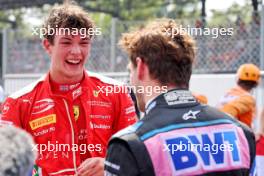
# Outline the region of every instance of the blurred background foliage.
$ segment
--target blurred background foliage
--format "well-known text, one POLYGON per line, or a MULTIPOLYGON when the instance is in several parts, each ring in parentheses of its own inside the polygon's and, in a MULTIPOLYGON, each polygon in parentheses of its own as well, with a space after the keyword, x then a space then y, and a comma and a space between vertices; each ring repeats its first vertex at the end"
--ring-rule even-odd
MULTIPOLYGON (((185 20, 193 20, 193 21, 205 19, 207 26, 220 26, 224 24, 237 23, 241 19, 245 23, 250 23, 253 17, 254 19, 253 12, 252 0, 245 0, 245 4, 241 5, 237 3, 232 4, 230 7, 224 10, 211 10, 211 17, 206 17, 202 10, 202 0, 132 0, 77 0, 76 2, 89 12, 97 25, 103 29, 110 27, 112 18, 125 21, 147 21, 156 18, 168 17, 169 18, 185 20)), ((25 29, 24 35, 28 35, 29 29, 36 26, 41 27, 41 22, 53 5, 62 1, 50 0, 46 0, 46 3, 40 4, 34 4, 34 1, 25 7, 21 6, 17 9, 15 5, 10 5, 0 10, 0 28, 14 28, 25 29)), ((1 0, 0 5, 5 1, 1 0)), ((205 0, 209 2, 213 0, 205 0)), ((25 3, 28 0, 24 0, 25 3)))

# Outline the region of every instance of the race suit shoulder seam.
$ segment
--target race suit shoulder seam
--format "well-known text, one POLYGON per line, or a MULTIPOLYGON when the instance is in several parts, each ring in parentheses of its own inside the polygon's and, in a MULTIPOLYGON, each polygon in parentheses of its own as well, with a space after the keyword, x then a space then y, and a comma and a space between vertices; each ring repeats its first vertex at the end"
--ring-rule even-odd
POLYGON ((123 82, 116 80, 106 76, 100 75, 100 74, 88 71, 85 72, 87 72, 89 77, 95 78, 101 81, 102 82, 107 84, 119 86, 123 86, 124 84, 123 82))
POLYGON ((42 76, 41 78, 36 81, 32 83, 17 91, 9 96, 10 98, 15 99, 16 99, 26 94, 31 92, 38 84, 44 80, 45 76, 42 76))

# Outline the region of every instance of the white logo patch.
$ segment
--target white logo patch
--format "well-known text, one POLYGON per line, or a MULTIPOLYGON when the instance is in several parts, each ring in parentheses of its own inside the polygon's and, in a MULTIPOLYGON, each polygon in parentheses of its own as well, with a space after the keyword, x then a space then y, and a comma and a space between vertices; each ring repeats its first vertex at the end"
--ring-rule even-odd
POLYGON ((194 111, 190 110, 190 111, 186 113, 182 116, 183 120, 193 119, 197 119, 196 115, 201 111, 197 110, 199 111, 194 111))
POLYGON ((175 105, 189 103, 195 103, 196 101, 190 92, 186 90, 174 90, 176 91, 172 91, 164 94, 164 98, 168 105, 175 105))
POLYGON ((55 106, 54 101, 52 99, 48 98, 44 99, 41 100, 37 101, 36 101, 34 105, 32 114, 37 114, 42 113, 46 111, 47 111, 55 106))

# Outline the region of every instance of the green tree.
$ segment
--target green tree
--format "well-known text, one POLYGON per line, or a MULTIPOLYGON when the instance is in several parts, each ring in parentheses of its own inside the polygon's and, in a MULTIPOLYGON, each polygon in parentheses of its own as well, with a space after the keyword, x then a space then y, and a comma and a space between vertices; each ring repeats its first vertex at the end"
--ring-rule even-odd
POLYGON ((251 0, 247 0, 245 4, 246 5, 239 5, 238 3, 234 3, 227 9, 223 11, 217 10, 212 10, 213 15, 212 16, 208 21, 208 25, 211 26, 215 26, 226 25, 235 24, 239 22, 239 21, 243 21, 246 24, 250 22, 251 22, 252 18, 253 10, 251 3, 251 0))
POLYGON ((89 11, 109 14, 110 16, 115 17, 121 20, 143 20, 167 16, 167 17, 176 18, 199 17, 199 12, 198 5, 200 1, 198 0, 154 0, 156 1, 150 0, 144 0, 146 1, 138 0, 107 0, 109 1, 104 0, 90 1, 85 0, 81 0, 80 3, 83 7, 89 11))

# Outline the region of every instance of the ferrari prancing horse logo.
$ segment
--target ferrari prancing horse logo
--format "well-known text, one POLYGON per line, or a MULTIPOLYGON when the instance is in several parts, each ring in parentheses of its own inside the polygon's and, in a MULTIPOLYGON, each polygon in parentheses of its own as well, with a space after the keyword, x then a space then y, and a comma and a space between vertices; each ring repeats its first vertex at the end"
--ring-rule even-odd
POLYGON ((75 121, 77 121, 79 116, 79 106, 73 106, 74 113, 74 117, 75 121))

